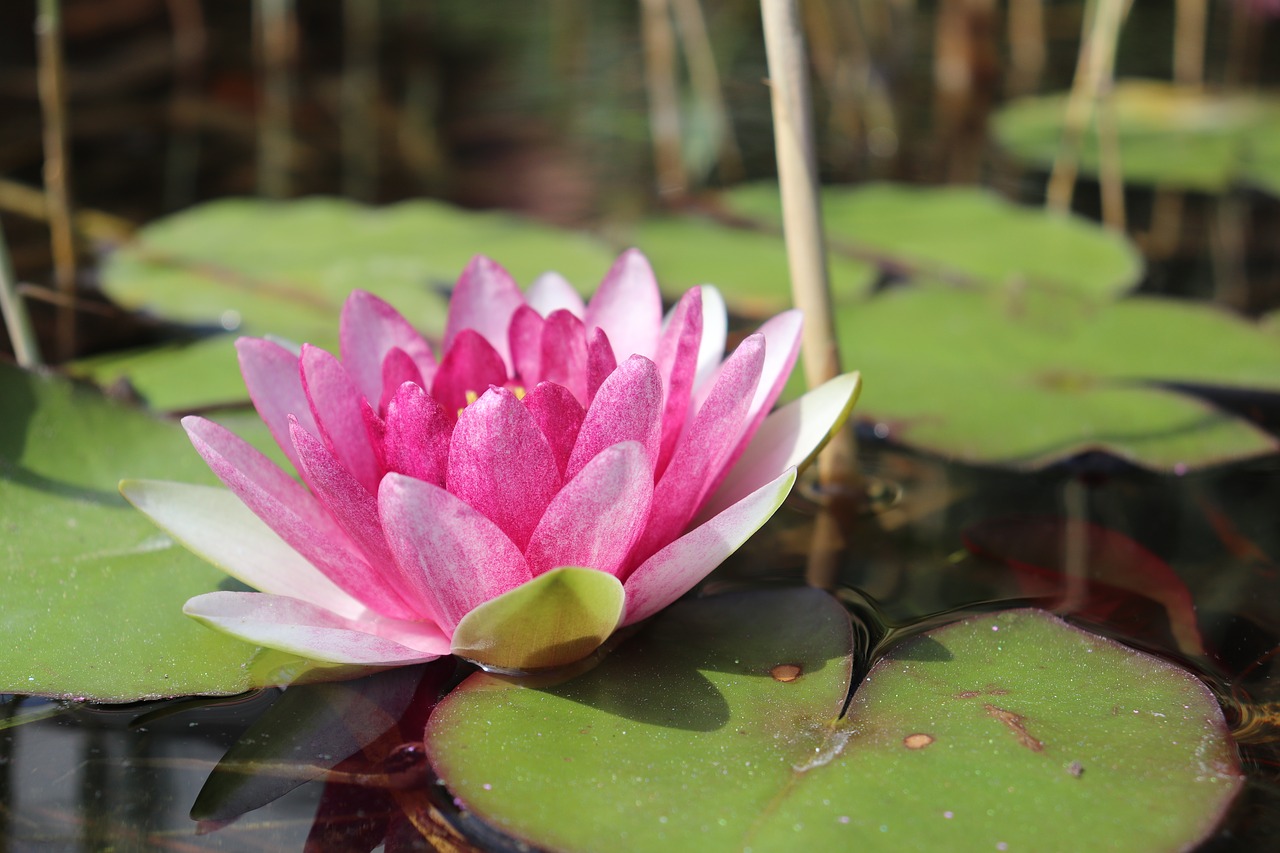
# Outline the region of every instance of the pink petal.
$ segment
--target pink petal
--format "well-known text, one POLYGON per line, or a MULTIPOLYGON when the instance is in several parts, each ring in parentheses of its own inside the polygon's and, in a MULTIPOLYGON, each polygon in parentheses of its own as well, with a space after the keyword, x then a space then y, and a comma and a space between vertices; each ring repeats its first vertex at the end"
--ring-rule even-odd
POLYGON ((525 293, 525 302, 545 318, 555 311, 563 309, 569 311, 580 319, 585 315, 585 306, 581 296, 563 276, 555 272, 547 272, 535 279, 525 293))
POLYGON ((186 548, 246 584, 262 592, 302 599, 339 614, 354 617, 366 612, 366 606, 335 585, 324 574, 284 541, 260 519, 232 492, 225 488, 159 481, 122 481, 119 490, 129 501, 186 548))
POLYGON ((382 584, 344 532, 305 488, 286 474, 252 446, 221 426, 198 417, 186 417, 182 421, 194 446, 217 476, 261 519, 282 539, 345 591, 378 612, 401 618, 415 618, 416 611, 405 603, 395 591, 382 584))
POLYGON ((298 356, 277 343, 263 339, 242 337, 235 342, 241 371, 254 406, 269 429, 273 437, 295 468, 300 466, 290 439, 289 416, 293 414, 306 429, 314 431, 316 427, 300 376, 298 356))
POLYGON ((571 479, 593 458, 605 448, 624 441, 640 441, 652 463, 656 459, 659 445, 663 397, 661 380, 656 365, 646 357, 635 355, 623 362, 606 380, 600 388, 587 411, 566 469, 566 478, 571 479))
POLYGON ((547 509, 530 540, 525 556, 535 576, 559 566, 574 566, 595 568, 615 575, 624 568, 629 551, 644 527, 653 493, 652 469, 644 448, 638 442, 625 442, 607 448, 590 461, 556 496, 547 509))
POLYGON ((582 321, 566 310, 558 310, 548 317, 542 334, 541 347, 541 379, 559 384, 571 391, 580 403, 587 404, 587 348, 585 330, 582 321))
POLYGON ((552 451, 562 479, 585 417, 585 411, 568 389, 554 383, 542 382, 526 395, 523 402, 537 424, 552 451))
POLYGON ((747 410, 755 391, 764 357, 764 338, 759 335, 752 335, 744 340, 724 364, 706 401, 678 442, 667 469, 657 484, 649 524, 634 552, 637 559, 644 559, 677 537, 685 528, 703 498, 708 478, 718 472, 730 454, 737 448, 747 410))
MULTIPOLYGON (((404 350, 393 348, 387 352, 382 364, 381 375, 381 389, 377 399, 379 413, 385 413, 389 404, 404 383, 410 382, 425 388, 427 384, 414 360, 404 350)), ((367 400, 374 401, 375 397, 368 397, 367 400)))
POLYGON ((295 421, 292 425, 292 438, 301 460, 309 483, 329 513, 362 551, 374 581, 395 590, 396 596, 414 609, 416 618, 435 619, 428 605, 418 601, 414 589, 404 584, 382 533, 376 498, 357 482, 319 440, 303 429, 295 421))
POLYGON ((310 659, 335 663, 375 666, 397 666, 426 661, 449 654, 449 639, 432 623, 397 622, 386 625, 355 619, 347 619, 303 601, 282 596, 239 592, 213 592, 194 597, 183 606, 185 613, 217 629, 253 644, 284 651, 310 659))
POLYGON ((589 332, 598 327, 605 330, 612 345, 616 361, 620 363, 634 353, 650 358, 654 357, 661 328, 662 318, 661 296, 652 269, 644 255, 635 249, 628 249, 620 255, 608 272, 586 308, 585 321, 589 332))
POLYGON ((701 291, 695 288, 686 292, 673 310, 660 342, 656 362, 664 383, 665 395, 661 447, 655 471, 658 478, 663 474, 685 425, 689 409, 702 331, 702 310, 701 291))
POLYGON ((728 328, 727 311, 723 297, 717 289, 710 285, 704 285, 698 288, 701 294, 703 321, 703 330, 698 356, 698 365, 694 385, 695 390, 703 386, 713 378, 725 355, 728 328))
POLYGON ((400 349, 415 366, 420 384, 430 379, 435 367, 435 360, 429 345, 404 317, 381 298, 357 289, 349 295, 343 307, 340 320, 340 350, 343 363, 358 390, 371 402, 380 400, 384 389, 384 360, 391 349, 400 349))
POLYGON ((546 508, 561 486, 561 476, 552 451, 532 415, 512 392, 504 388, 492 388, 461 413, 454 428, 449 448, 447 490, 493 521, 522 551, 546 508))
POLYGON ((382 473, 362 408, 363 397, 340 362, 324 349, 304 344, 300 361, 303 386, 309 400, 317 432, 333 453, 360 483, 371 492, 375 492, 382 473))
POLYGON ((449 444, 454 418, 416 384, 405 383, 388 406, 383 450, 386 469, 442 486, 445 482, 449 444))
POLYGON ((423 599, 432 601, 443 629, 451 635, 458 621, 473 608, 533 578, 521 552, 495 524, 456 496, 436 486, 393 473, 386 476, 379 493, 380 514, 389 545, 403 574, 423 599))
POLYGON ((452 345, 446 349, 431 387, 431 395, 449 413, 454 417, 471 402, 467 398, 468 391, 477 396, 493 385, 505 385, 508 374, 502 357, 487 340, 474 330, 464 329, 457 336, 452 345))
POLYGON ((802 319, 800 311, 791 310, 775 316, 761 326, 757 333, 766 337, 765 357, 760 380, 748 411, 738 445, 709 479, 703 490, 703 497, 712 493, 724 479, 742 454, 785 386, 799 353, 802 319))
POLYGON ((860 376, 856 373, 848 373, 834 378, 769 415, 718 488, 705 499, 695 518, 695 523, 713 516, 776 477, 787 468, 803 469, 820 450, 832 433, 839 429, 850 415, 860 387, 860 376))
POLYGON ((542 380, 541 366, 542 358, 542 340, 545 321, 535 309, 523 304, 514 312, 508 332, 509 344, 514 366, 514 377, 528 390, 542 380))
POLYGON ((476 256, 465 268, 456 285, 451 299, 443 344, 446 352, 452 347, 464 329, 472 329, 488 341, 502 358, 506 373, 512 372, 512 364, 507 335, 512 315, 525 302, 514 281, 504 268, 486 257, 476 256))
POLYGON ((673 602, 694 586, 746 541, 780 506, 794 483, 796 471, 789 469, 779 476, 710 520, 660 550, 633 571, 624 583, 626 594, 626 614, 622 624, 631 624, 652 615, 673 602))
POLYGON ((591 334, 588 345, 587 368, 587 395, 586 400, 587 406, 593 400, 598 390, 605 380, 617 368, 617 363, 607 336, 603 329, 597 328, 591 334))

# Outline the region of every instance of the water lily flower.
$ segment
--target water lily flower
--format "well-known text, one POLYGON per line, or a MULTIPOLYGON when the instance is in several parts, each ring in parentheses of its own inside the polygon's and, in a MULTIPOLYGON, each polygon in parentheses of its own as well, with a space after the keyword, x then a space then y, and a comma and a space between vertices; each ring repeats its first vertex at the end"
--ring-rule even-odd
POLYGON ((216 591, 194 597, 184 612, 245 641, 333 664, 393 667, 454 653, 493 669, 517 671, 567 664, 590 654, 619 627, 647 618, 688 591, 759 528, 781 503, 804 465, 848 415, 860 387, 857 374, 844 375, 770 414, 797 356, 801 319, 795 310, 778 314, 724 357, 727 324, 724 303, 714 287, 689 290, 664 319, 655 277, 644 255, 630 249, 617 260, 588 304, 558 274, 543 275, 523 295, 505 269, 482 256, 471 261, 454 288, 439 361, 428 342, 388 304, 367 292, 353 292, 340 315, 340 358, 312 345, 294 349, 267 339, 238 340, 240 366, 253 403, 302 482, 223 426, 196 416, 182 421, 193 444, 227 489, 156 481, 125 481, 121 492, 175 539, 259 592, 216 591))

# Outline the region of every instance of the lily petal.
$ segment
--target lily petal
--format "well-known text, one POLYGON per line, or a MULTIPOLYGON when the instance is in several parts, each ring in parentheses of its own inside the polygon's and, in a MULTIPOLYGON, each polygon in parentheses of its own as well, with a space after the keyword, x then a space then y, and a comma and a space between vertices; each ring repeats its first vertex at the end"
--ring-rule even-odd
POLYGON ((464 329, 474 330, 491 344, 500 356, 509 374, 513 367, 507 336, 512 314, 525 302, 510 274, 497 263, 484 256, 475 256, 459 277, 451 298, 443 345, 445 352, 449 351, 464 329))
POLYGON ((342 361, 359 391, 371 402, 378 401, 384 389, 384 360, 391 349, 399 349, 412 361, 420 378, 419 383, 429 383, 435 368, 435 358, 428 343, 396 309, 375 295, 356 289, 348 297, 343 306, 340 321, 340 350, 342 361))
POLYGON ((623 624, 628 625, 648 617, 675 601, 699 582, 747 540, 782 504, 795 481, 796 471, 789 469, 781 475, 695 529, 661 549, 632 572, 624 582, 627 608, 623 624))
POLYGON ((162 481, 126 480, 120 483, 120 491, 127 500, 186 548, 240 581, 263 592, 300 599, 343 616, 354 617, 365 611, 364 605, 337 586, 266 525, 232 492, 223 488, 162 481))
POLYGON ((621 363, 634 353, 650 358, 655 356, 662 320, 661 298, 654 273, 647 259, 637 249, 628 249, 621 254, 606 274, 598 290, 587 305, 585 316, 586 326, 589 332, 598 327, 603 328, 612 344, 616 362, 621 363))
POLYGON ((402 618, 413 618, 414 613, 395 592, 380 584, 354 544, 308 491, 245 441, 219 425, 198 417, 186 417, 182 422, 194 446, 217 476, 264 522, 286 542, 346 592, 377 611, 402 618))
POLYGON ((664 382, 665 395, 661 447, 655 470, 657 476, 661 477, 686 423, 697 366, 697 359, 702 333, 702 304, 700 291, 696 288, 687 291, 672 311, 660 342, 656 362, 664 382))
POLYGON ((622 363, 603 383, 589 407, 566 469, 566 478, 571 479, 593 458, 605 448, 624 441, 640 441, 652 462, 656 460, 659 445, 663 396, 661 378, 655 364, 644 356, 634 355, 622 363))
POLYGON ((433 625, 424 622, 417 635, 398 630, 395 640, 372 633, 372 626, 358 620, 347 619, 303 601, 281 596, 241 592, 213 592, 191 598, 184 606, 185 613, 212 627, 256 645, 282 650, 314 660, 336 663, 376 666, 402 665, 431 660, 449 653, 448 639, 433 625))
POLYGON ((266 424, 276 442, 296 469, 300 467, 289 434, 289 415, 297 416, 301 424, 310 431, 317 430, 303 386, 299 370, 299 356, 277 342, 265 339, 243 337, 235 341, 241 372, 255 408, 266 424))
POLYGON ((449 442, 454 418, 419 386, 413 383, 404 383, 388 406, 383 451, 386 469, 442 486, 446 477, 449 442))
MULTIPOLYGON (((417 365, 405 351, 398 348, 392 348, 387 353, 382 363, 381 376, 381 391, 377 398, 378 414, 385 414, 390 403, 402 385, 409 382, 425 388, 427 383, 417 365)), ((369 396, 368 400, 372 402, 375 398, 369 396)))
POLYGON ((526 303, 542 316, 547 317, 556 310, 566 309, 580 319, 585 316, 585 304, 582 298, 569 282, 557 272, 547 272, 537 277, 529 287, 524 296, 526 303))
POLYGON ((420 597, 432 602, 442 630, 451 635, 459 620, 478 605, 530 580, 532 575, 522 553, 494 523, 459 498, 434 485, 392 473, 385 477, 378 494, 380 513, 388 543, 406 580, 417 589, 420 597))
POLYGON ((304 344, 300 361, 303 386, 310 404, 318 434, 334 454, 359 482, 370 492, 375 492, 382 473, 372 439, 366 425, 362 404, 365 399, 341 363, 326 350, 304 344))
POLYGON ((447 489, 496 524, 519 549, 523 550, 539 520, 561 485, 559 469, 551 449, 530 412, 512 392, 504 388, 492 388, 462 412, 452 433, 448 460, 447 489))
POLYGON ((852 372, 834 378, 769 415, 753 437, 742 455, 719 487, 707 500, 695 519, 699 523, 722 511, 777 476, 779 472, 793 467, 801 469, 808 465, 835 432, 844 425, 851 413, 861 390, 860 373, 852 372))
POLYGON ((569 390, 585 406, 587 402, 587 347, 585 330, 582 321, 566 310, 557 310, 547 318, 541 338, 541 369, 540 378, 561 385, 569 390))
POLYGON ((684 531, 700 504, 707 479, 718 470, 738 445, 743 423, 757 384, 765 355, 763 336, 752 335, 744 340, 724 364, 705 402, 677 443, 669 465, 656 486, 649 524, 634 553, 634 561, 643 560, 684 531))
POLYGON ((728 325, 727 308, 722 295, 716 287, 709 285, 703 285, 697 289, 701 292, 703 329, 698 356, 697 369, 694 385, 695 390, 699 388, 712 379, 725 355, 728 325))
POLYGON ((436 619, 428 604, 417 599, 416 590, 404 584, 382 532, 376 499, 342 466, 321 441, 300 427, 295 420, 292 426, 292 437, 301 459, 309 483, 329 513, 361 550, 373 576, 371 580, 394 589, 396 594, 411 610, 415 618, 436 619))
POLYGON ((534 577, 559 566, 589 567, 615 575, 624 568, 627 556, 647 521, 653 486, 651 463, 642 445, 631 440, 607 448, 591 460, 555 497, 546 510, 532 535, 525 555, 534 577))
POLYGON ((541 369, 543 332, 546 320, 531 306, 523 305, 514 312, 508 332, 509 345, 514 366, 514 376, 527 388, 532 388, 543 379, 541 369))
POLYGON ((431 388, 431 395, 448 412, 456 414, 469 405, 468 392, 477 396, 491 385, 504 385, 508 375, 502 356, 478 331, 463 328, 456 337, 453 343, 446 351, 439 366, 431 388))
POLYGON ((589 406, 600 387, 607 378, 617 367, 617 363, 607 335, 603 329, 597 328, 591 334, 588 346, 586 387, 587 393, 585 404, 589 406))
POLYGON ((538 425, 551 449, 559 471, 563 479, 571 455, 585 417, 585 411, 568 389, 554 383, 542 382, 526 395, 523 402, 538 425))

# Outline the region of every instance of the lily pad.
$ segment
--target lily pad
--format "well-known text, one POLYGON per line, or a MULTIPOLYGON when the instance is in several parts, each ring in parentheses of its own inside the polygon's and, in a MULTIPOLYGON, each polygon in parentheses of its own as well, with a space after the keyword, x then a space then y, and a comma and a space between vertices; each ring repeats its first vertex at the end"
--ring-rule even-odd
MULTIPOLYGON (((443 333, 448 291, 470 258, 481 252, 501 261, 518 281, 526 284, 545 271, 556 269, 585 293, 594 289, 613 260, 613 251, 584 233, 560 230, 505 214, 469 212, 437 201, 414 201, 376 209, 341 199, 315 198, 288 202, 247 199, 219 199, 146 225, 133 242, 111 256, 102 271, 103 290, 124 307, 146 311, 166 321, 243 334, 270 335, 336 349, 339 308, 350 291, 359 287, 385 297, 428 336, 443 333)), ((79 363, 76 372, 106 384, 126 377, 155 408, 169 410, 190 408, 244 398, 236 361, 223 355, 232 352, 232 336, 226 333, 190 344, 108 356, 79 363)))
POLYGON ((684 603, 668 609, 593 671, 563 684, 535 688, 485 674, 473 675, 439 705, 427 726, 427 750, 437 771, 466 810, 519 839, 553 850, 672 850, 919 849, 1152 850, 1187 848, 1211 833, 1242 783, 1238 759, 1214 697, 1196 678, 1172 665, 1077 629, 1042 611, 1023 610, 976 617, 903 641, 875 663, 842 717, 852 660, 848 619, 825 593, 803 589, 739 594, 684 603))
POLYGON ((938 287, 901 288, 838 312, 837 325, 844 358, 870 378, 858 408, 863 418, 878 422, 877 433, 961 461, 1037 467, 1089 451, 1103 451, 1152 470, 1177 471, 1276 452, 1277 439, 1245 420, 1174 387, 1178 385, 1280 391, 1280 343, 1251 323, 1212 307, 1154 298, 1132 298, 1098 308, 1028 292, 1015 298, 998 298, 938 287))
POLYGON ((138 475, 213 483, 213 478, 176 424, 157 420, 107 399, 91 389, 0 364, 0 531, 0 581, 5 591, 0 613, 0 693, 24 693, 116 703, 188 694, 232 694, 268 684, 289 681, 307 669, 305 661, 278 653, 268 653, 205 628, 182 614, 182 605, 188 597, 215 589, 226 579, 220 571, 181 548, 125 502, 115 488, 122 477, 138 475))
MULTIPOLYGON (((673 299, 689 288, 708 283, 716 284, 732 311, 747 316, 763 316, 791 306, 790 276, 784 239, 778 229, 734 228, 704 217, 683 215, 653 218, 640 223, 629 235, 629 241, 642 249, 650 259, 667 298, 673 299)), ((828 264, 834 299, 839 302, 861 299, 869 294, 878 276, 875 264, 829 252, 828 264)))
MULTIPOLYGON (((928 188, 875 183, 851 187, 824 187, 822 205, 829 243, 834 251, 873 261, 887 272, 901 276, 939 278, 981 289, 1031 285, 1069 291, 1098 300, 1111 298, 1135 286, 1144 271, 1140 253, 1127 239, 1081 217, 1054 214, 1008 202, 990 191, 971 187, 928 188)), ((781 217, 778 191, 774 184, 748 184, 723 194, 724 205, 737 216, 779 228, 781 217)))
MULTIPOLYGON (((1221 192, 1233 184, 1250 184, 1273 193, 1280 193, 1280 99, 1249 94, 1224 95, 1162 81, 1130 80, 1116 84, 1111 99, 1120 149, 1120 163, 1126 181, 1209 192, 1221 192)), ((1062 93, 1018 99, 1002 108, 993 121, 997 138, 1016 156, 1046 169, 1052 166, 1062 137, 1067 95, 1062 93)), ((1099 171, 1096 126, 1091 126, 1081 143, 1081 171, 1094 176, 1099 171)))

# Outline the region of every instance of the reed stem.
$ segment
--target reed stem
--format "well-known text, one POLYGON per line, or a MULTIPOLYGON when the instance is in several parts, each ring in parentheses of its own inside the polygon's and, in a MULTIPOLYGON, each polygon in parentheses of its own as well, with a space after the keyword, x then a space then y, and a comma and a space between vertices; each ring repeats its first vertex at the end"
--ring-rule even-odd
POLYGON ((34 333, 24 301, 19 293, 15 276, 2 230, 0 230, 0 314, 2 314, 17 363, 24 368, 38 367, 42 362, 37 339, 34 333))
POLYGON ((55 351, 59 359, 68 360, 75 354, 76 316, 74 307, 76 276, 76 252, 71 220, 70 171, 67 135, 65 72, 62 48, 60 0, 39 0, 35 28, 38 46, 38 86, 44 125, 44 181, 51 236, 55 288, 66 299, 66 306, 59 309, 56 316, 55 351))

